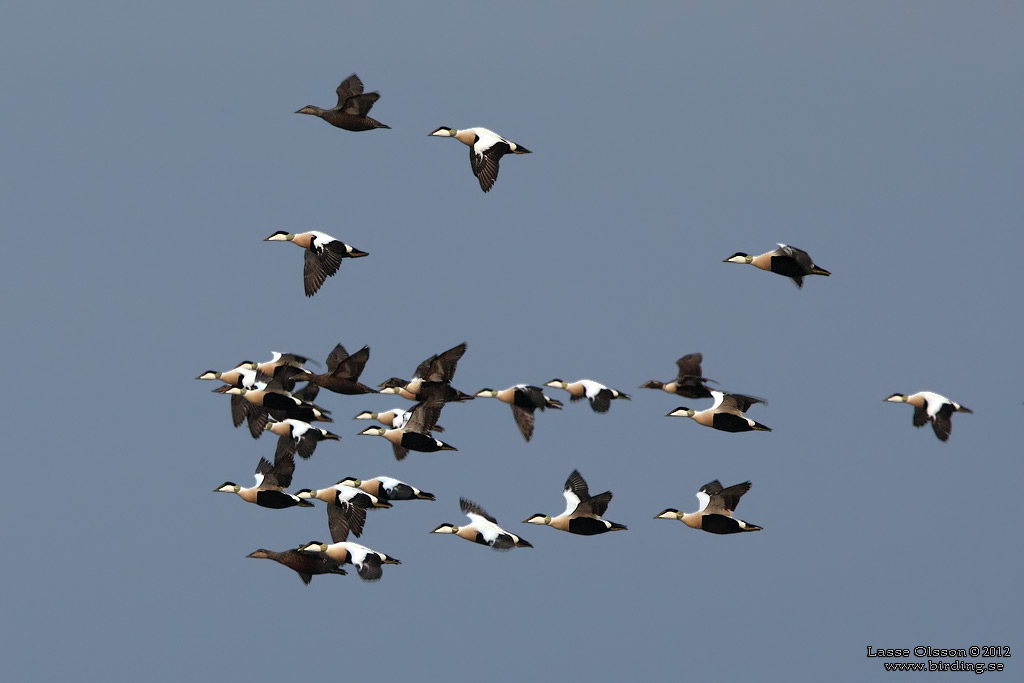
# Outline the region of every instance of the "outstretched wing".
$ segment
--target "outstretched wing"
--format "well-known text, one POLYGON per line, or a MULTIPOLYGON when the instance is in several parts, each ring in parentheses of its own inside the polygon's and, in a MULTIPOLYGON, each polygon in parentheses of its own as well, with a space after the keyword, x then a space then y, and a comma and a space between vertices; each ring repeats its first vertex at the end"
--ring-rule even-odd
POLYGON ((496 519, 488 514, 485 510, 475 503, 465 498, 460 498, 460 508, 465 514, 478 516, 494 524, 497 524, 496 519))
POLYGON ((341 82, 336 90, 338 97, 337 107, 341 108, 349 98, 363 93, 364 87, 360 78, 354 73, 341 82))

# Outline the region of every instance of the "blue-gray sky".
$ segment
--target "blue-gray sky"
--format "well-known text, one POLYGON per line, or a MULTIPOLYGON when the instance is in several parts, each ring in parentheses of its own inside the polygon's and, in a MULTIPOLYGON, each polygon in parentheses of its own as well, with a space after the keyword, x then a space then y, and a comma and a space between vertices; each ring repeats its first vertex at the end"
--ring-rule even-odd
POLYGON ((5 671, 21 681, 61 676, 170 679, 369 675, 479 680, 767 679, 868 681, 885 673, 865 647, 1021 645, 1020 605, 1020 281, 1024 83, 1023 7, 1014 2, 708 3, 368 3, 105 3, 10 3, 0 24, 5 245, 3 346, 8 360, 4 591, 5 671), (259 546, 279 550, 328 536, 323 509, 268 511, 210 491, 226 479, 249 485, 256 461, 274 446, 230 427, 227 400, 193 377, 280 349, 322 357, 337 343, 373 349, 363 380, 375 384, 464 339, 470 344, 454 384, 465 391, 587 376, 633 394, 602 417, 579 403, 538 417, 534 441, 521 440, 507 406, 486 399, 446 408, 440 420, 458 453, 415 454, 396 464, 383 440, 359 437, 351 415, 404 403, 391 397, 322 396, 343 439, 298 465, 294 487, 322 487, 344 476, 393 475, 439 495, 371 514, 363 541, 403 560, 374 585, 349 577, 316 577, 308 588, 284 567, 244 557, 259 546), (705 373, 725 388, 769 399, 750 413, 774 432, 729 435, 663 416, 676 405, 706 403, 635 388, 645 380, 671 378, 677 356, 703 351, 705 373), (562 511, 561 485, 577 467, 596 491, 615 491, 608 515, 630 531, 588 539, 519 523, 532 513, 562 511), (695 490, 711 480, 755 483, 737 512, 764 532, 721 538, 651 518, 665 507, 696 509, 695 490), (279 230, 319 229, 370 252, 304 299, 299 249, 260 241, 279 230), (506 159, 493 192, 481 194, 461 143, 426 137, 436 126, 487 126, 535 152, 506 159), (382 96, 372 114, 394 130, 349 133, 293 112, 305 104, 332 105, 336 83, 353 71, 382 96), (427 532, 443 521, 459 523, 458 497, 471 497, 536 548, 500 553, 427 532), (735 251, 766 252, 781 241, 805 248, 833 277, 808 279, 802 292, 782 277, 720 262, 735 251), (911 425, 911 409, 881 402, 888 394, 929 389, 974 408, 957 417, 947 445, 911 425))

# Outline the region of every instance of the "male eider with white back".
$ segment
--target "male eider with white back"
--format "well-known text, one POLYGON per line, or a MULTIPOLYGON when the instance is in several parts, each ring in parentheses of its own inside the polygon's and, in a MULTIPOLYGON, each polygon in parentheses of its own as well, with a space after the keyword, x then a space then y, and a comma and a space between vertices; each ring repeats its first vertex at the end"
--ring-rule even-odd
POLYGON ((830 276, 830 272, 815 265, 806 251, 780 243, 778 249, 754 257, 742 252, 738 252, 723 261, 727 262, 745 264, 750 264, 761 269, 791 278, 798 288, 802 288, 803 278, 808 275, 815 275, 830 276))
POLYGON ((429 136, 453 137, 470 147, 471 168, 478 179, 482 190, 486 193, 492 188, 498 175, 500 157, 508 153, 519 154, 532 153, 528 149, 508 140, 485 128, 478 127, 460 130, 447 127, 439 127, 429 136))
POLYGON ((606 386, 593 380, 583 379, 570 383, 556 378, 546 383, 545 386, 563 389, 569 393, 571 402, 588 399, 593 411, 600 413, 608 412, 612 400, 617 399, 631 400, 630 396, 624 393, 606 386))
POLYGON ((913 422, 914 427, 921 427, 931 421, 936 437, 941 441, 946 442, 949 438, 951 431, 951 417, 954 412, 973 413, 970 409, 934 392, 923 391, 912 395, 894 394, 887 398, 885 402, 908 403, 914 407, 913 422))
POLYGON ((464 498, 460 498, 460 506, 462 511, 467 514, 471 521, 469 525, 458 526, 446 523, 438 526, 430 533, 452 534, 472 542, 489 546, 496 550, 508 550, 514 547, 534 547, 520 537, 505 530, 498 525, 495 518, 491 516, 478 505, 464 498))
POLYGON ((770 427, 757 422, 745 416, 744 412, 757 403, 765 403, 764 399, 712 390, 710 392, 715 401, 711 408, 699 412, 685 407, 680 407, 667 414, 667 416, 691 418, 701 425, 728 432, 767 431, 772 431, 770 427))
POLYGON ((752 486, 750 481, 724 488, 716 479, 701 488, 696 495, 700 503, 700 508, 694 513, 684 513, 670 508, 657 515, 655 518, 679 520, 691 528, 721 535, 762 530, 759 526, 745 522, 733 516, 740 499, 752 486))
POLYGON ((606 520, 601 517, 606 511, 612 497, 611 491, 591 496, 586 482, 577 470, 573 470, 566 481, 563 492, 567 505, 565 511, 557 517, 541 514, 536 514, 525 520, 524 523, 547 525, 560 530, 579 535, 596 535, 611 531, 626 530, 626 526, 606 520))
POLYGON ((325 233, 317 231, 311 231, 300 233, 293 233, 285 231, 278 231, 268 237, 263 241, 289 241, 305 249, 304 266, 304 292, 307 297, 311 297, 321 288, 327 277, 335 275, 339 269, 344 258, 358 258, 368 256, 368 252, 363 251, 344 243, 325 233))

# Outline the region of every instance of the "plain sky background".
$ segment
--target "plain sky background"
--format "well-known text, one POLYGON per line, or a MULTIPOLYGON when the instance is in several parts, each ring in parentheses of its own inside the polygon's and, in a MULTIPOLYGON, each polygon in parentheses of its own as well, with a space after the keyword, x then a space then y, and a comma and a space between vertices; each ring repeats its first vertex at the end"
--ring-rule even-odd
POLYGON ((874 680, 886 673, 865 647, 1011 645, 1004 681, 1022 672, 1021 569, 1021 272, 1024 158, 1024 6, 1015 2, 336 3, 8 2, 0 13, 2 179, 6 458, 2 613, 4 676, 10 680, 265 680, 308 677, 450 680, 874 680), (345 476, 393 475, 438 495, 437 502, 404 502, 370 515, 362 542, 402 559, 376 584, 329 575, 304 586, 289 569, 244 555, 329 537, 323 507, 272 511, 211 491, 226 479, 250 486, 255 465, 275 444, 231 427, 227 400, 195 375, 282 350, 323 358, 336 343, 373 349, 363 381, 409 375, 421 359, 467 340, 454 385, 464 391, 587 376, 634 395, 600 416, 581 403, 539 415, 533 442, 521 440, 508 407, 488 398, 446 407, 440 421, 458 453, 416 454, 397 464, 383 439, 359 437, 355 413, 406 404, 395 397, 321 395, 342 438, 298 465, 293 488, 326 486, 345 476), (647 379, 671 379, 676 357, 697 350, 720 387, 768 399, 749 413, 773 433, 723 434, 664 414, 694 401, 636 388, 647 379), (722 538, 651 518, 666 507, 695 510, 697 488, 716 477, 726 485, 754 481, 737 512, 765 531, 722 538), (629 531, 587 538, 520 523, 533 512, 561 513, 563 481, 577 467, 595 491, 615 491, 607 516, 629 531), (280 230, 321 229, 372 254, 346 263, 312 300, 302 296, 300 249, 261 240, 280 230), (382 95, 371 114, 394 129, 352 133, 292 112, 307 104, 333 106, 337 83, 353 71, 382 95), (494 191, 482 194, 460 142, 426 137, 439 126, 491 128, 535 153, 504 159, 494 191), (443 522, 463 523, 457 498, 471 498, 536 547, 502 554, 428 531, 443 522), (721 262, 735 251, 767 252, 779 241, 801 247, 834 276, 808 278, 802 291, 780 276, 721 262), (882 403, 891 392, 936 391, 976 410, 956 417, 949 443, 911 425, 911 408, 882 403))

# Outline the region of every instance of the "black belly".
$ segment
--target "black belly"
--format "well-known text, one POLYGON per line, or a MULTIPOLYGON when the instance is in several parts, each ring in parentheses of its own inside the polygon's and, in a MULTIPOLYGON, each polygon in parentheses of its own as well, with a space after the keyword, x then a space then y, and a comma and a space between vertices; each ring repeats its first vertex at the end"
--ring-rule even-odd
POLYGON ((752 430, 746 419, 730 413, 716 413, 713 418, 713 428, 724 431, 731 432, 743 432, 752 430))
POLYGON ((601 521, 588 517, 581 517, 569 520, 568 531, 571 533, 581 535, 594 535, 608 532, 610 528, 601 521))
POLYGON ((702 530, 716 534, 730 534, 742 532, 742 529, 734 518, 729 517, 717 514, 709 514, 702 517, 702 530))
POLYGON ((256 504, 260 506, 275 509, 281 509, 291 507, 298 505, 297 501, 289 495, 283 492, 275 490, 264 490, 257 492, 256 504))
POLYGON ((801 277, 807 274, 792 257, 785 256, 783 257, 772 257, 771 262, 771 272, 779 274, 788 277, 801 277))
POLYGON ((437 445, 436 440, 424 434, 413 432, 407 432, 402 435, 401 446, 410 450, 422 452, 433 452, 441 450, 441 447, 437 445))

